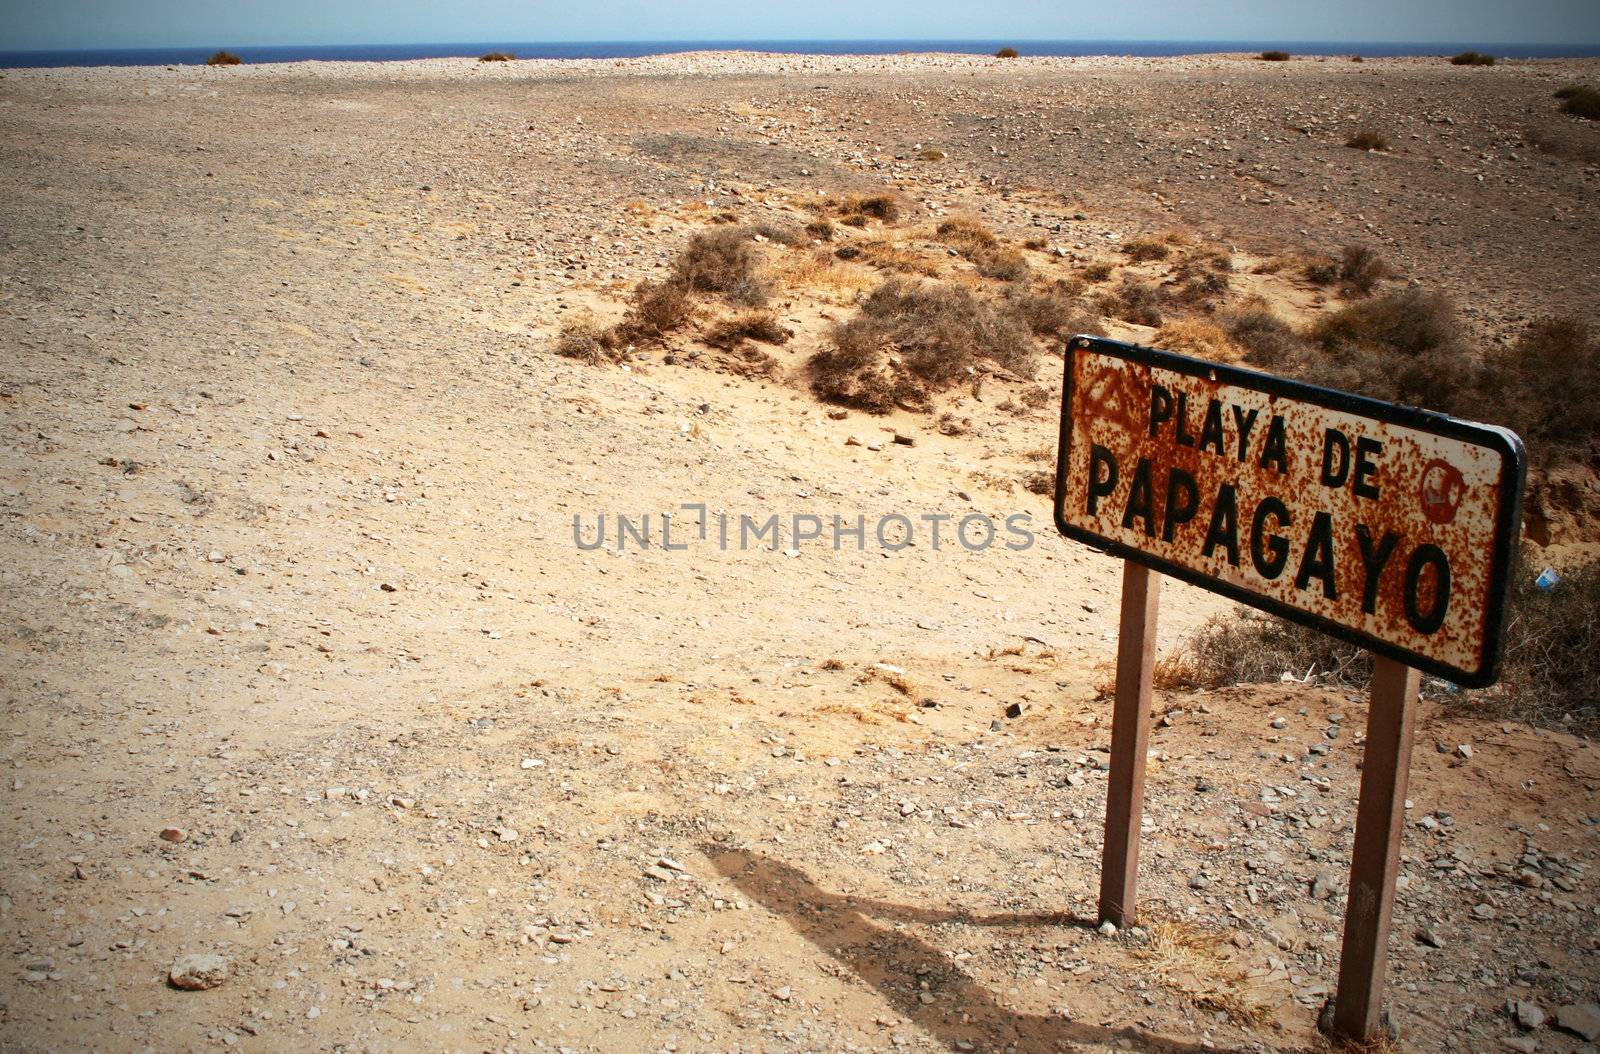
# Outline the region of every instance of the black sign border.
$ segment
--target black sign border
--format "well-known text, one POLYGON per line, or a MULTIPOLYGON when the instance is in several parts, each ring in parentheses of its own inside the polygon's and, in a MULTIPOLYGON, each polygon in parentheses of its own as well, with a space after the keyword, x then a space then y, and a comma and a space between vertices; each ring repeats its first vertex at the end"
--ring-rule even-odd
POLYGON ((1062 536, 1311 628, 1468 688, 1484 688, 1497 681, 1506 612, 1506 597, 1516 558, 1516 545, 1521 529, 1522 496, 1526 480, 1526 450, 1520 438, 1508 430, 1467 421, 1415 407, 1404 406, 1282 378, 1278 376, 1104 338, 1078 335, 1065 342, 1061 423, 1052 515, 1062 536), (1108 355, 1178 373, 1259 391, 1487 447, 1502 455, 1502 469, 1495 535, 1492 548, 1483 653, 1476 671, 1455 667, 1283 603, 1065 522, 1062 515, 1071 432, 1073 356, 1085 352, 1108 355))

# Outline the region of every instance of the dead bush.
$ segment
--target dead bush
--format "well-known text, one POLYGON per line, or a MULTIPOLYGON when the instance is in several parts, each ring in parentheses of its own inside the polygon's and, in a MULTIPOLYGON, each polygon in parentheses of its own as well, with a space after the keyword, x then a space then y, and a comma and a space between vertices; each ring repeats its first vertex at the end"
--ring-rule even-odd
POLYGON ((1114 265, 1107 262, 1097 262, 1084 267, 1083 274, 1085 280, 1092 283, 1102 282, 1109 278, 1114 269, 1114 265))
POLYGON ((1298 374, 1311 346, 1295 333, 1290 325, 1264 306, 1252 306, 1226 317, 1223 322, 1228 335, 1243 351, 1245 360, 1252 365, 1279 373, 1298 374))
POLYGON ((972 217, 956 216, 942 221, 935 230, 935 239, 965 254, 996 248, 999 244, 999 238, 980 221, 972 217))
POLYGON ((995 53, 995 57, 1003 59, 1010 59, 1020 57, 1017 48, 1006 46, 998 49, 995 53))
POLYGON ((1054 491, 1055 481, 1054 471, 1040 470, 1026 472, 1022 481, 1025 490, 1036 495, 1052 495, 1054 491))
POLYGON ((237 54, 224 50, 219 50, 208 58, 206 64, 210 66, 228 66, 241 64, 242 60, 237 54))
POLYGON ((1392 275, 1388 265, 1369 247, 1357 244, 1343 246, 1340 257, 1338 276, 1349 288, 1362 294, 1369 294, 1380 280, 1392 275))
POLYGON ((1132 262, 1143 262, 1166 259, 1171 253, 1173 247, 1164 240, 1153 237, 1143 237, 1128 240, 1122 244, 1121 249, 1132 262))
MULTIPOLYGON (((938 266, 935 262, 915 251, 888 241, 875 239, 860 242, 851 247, 863 261, 882 270, 925 276, 935 276, 938 272, 938 266)), ((844 259, 844 247, 837 254, 844 259)))
POLYGON ((1241 683, 1278 682, 1286 672, 1300 679, 1312 674, 1320 679, 1347 686, 1365 686, 1371 679, 1371 656, 1367 651, 1296 623, 1246 609, 1240 616, 1215 616, 1163 663, 1163 682, 1171 688, 1216 688, 1241 683))
POLYGON ((1171 297, 1184 303, 1202 306, 1209 310, 1215 303, 1228 295, 1231 287, 1232 258, 1228 253, 1220 251, 1200 251, 1190 255, 1174 270, 1171 297))
POLYGON ((1305 280, 1315 285, 1323 286, 1332 284, 1338 280, 1340 271, 1339 261, 1329 256, 1309 256, 1301 259, 1301 274, 1305 280))
POLYGON ((1027 331, 1012 318, 1000 314, 965 289, 946 283, 891 278, 869 296, 854 317, 834 328, 828 345, 807 363, 813 389, 820 397, 882 413, 897 406, 926 411, 929 394, 947 389, 972 375, 981 362, 989 362, 1019 375, 1032 376, 1037 348, 1027 331))
POLYGON ((1370 129, 1363 129, 1351 134, 1345 141, 1346 147, 1364 150, 1373 150, 1384 151, 1388 149, 1389 145, 1387 138, 1381 133, 1370 129))
POLYGON ((1064 281, 1059 281, 1041 290, 1030 290, 1017 286, 1009 290, 1004 304, 1006 309, 1021 319, 1035 336, 1063 343, 1072 336, 1080 334, 1103 336, 1105 332, 1099 318, 1085 309, 1078 298, 1081 288, 1064 281))
POLYGON ((946 159, 946 154, 942 151, 935 148, 925 148, 920 151, 918 156, 925 161, 941 161, 946 159))
POLYGON ((730 227, 696 233, 675 261, 672 274, 674 281, 693 291, 718 294, 733 302, 752 307, 762 306, 770 294, 768 284, 757 273, 761 260, 753 241, 753 231, 743 227, 730 227))
POLYGON ((516 58, 515 54, 508 52, 494 51, 482 55, 478 58, 480 62, 503 62, 514 61, 516 58))
POLYGON ((705 343, 713 347, 727 349, 735 347, 748 340, 777 345, 785 344, 793 334, 781 326, 769 311, 751 311, 721 320, 712 326, 704 336, 705 343))
POLYGON ((554 341, 554 350, 561 356, 578 360, 591 365, 597 365, 617 361, 616 340, 612 332, 598 326, 592 318, 570 319, 562 325, 554 341))
POLYGON ((1600 120, 1600 91, 1589 86, 1574 85, 1559 89, 1555 96, 1563 100, 1561 111, 1589 120, 1600 120))
POLYGON ((664 281, 643 280, 637 284, 631 294, 628 310, 616 331, 617 338, 624 342, 635 343, 657 341, 686 324, 692 316, 692 305, 689 294, 689 287, 683 279, 675 276, 664 281))
POLYGON ((1600 337, 1590 325, 1572 318, 1546 318, 1531 323, 1512 346, 1491 356, 1489 369, 1484 372, 1482 406, 1494 408, 1488 415, 1507 424, 1526 441, 1534 462, 1547 465, 1569 460, 1600 467, 1600 337))
POLYGON ((1288 52, 1280 50, 1268 50, 1260 53, 1259 58, 1264 61, 1289 61, 1291 56, 1288 52))
POLYGON ((835 228, 829 220, 823 218, 808 223, 805 228, 805 232, 813 238, 822 241, 832 241, 835 228))
POLYGON ((865 226, 869 218, 888 224, 896 223, 901 219, 904 209, 903 203, 896 194, 884 193, 850 195, 830 204, 841 217, 841 221, 854 226, 865 226))
POLYGON ((1300 375, 1316 384, 1449 413, 1475 408, 1473 393, 1481 387, 1482 359, 1466 344, 1451 302, 1444 295, 1413 288, 1353 303, 1320 318, 1308 334, 1320 352, 1304 359, 1300 375))
MULTIPOLYGON (((1542 563, 1525 550, 1511 588, 1502 658, 1502 680, 1493 688, 1449 694, 1467 708, 1587 735, 1600 734, 1600 563, 1591 563, 1568 570, 1550 590, 1542 590, 1534 583, 1542 563)), ((1370 685, 1371 659, 1367 651, 1279 618, 1250 611, 1238 618, 1215 617, 1164 664, 1165 681, 1169 687, 1212 688, 1241 683, 1278 681, 1285 672, 1361 689, 1370 685)))
POLYGON ((1495 56, 1469 50, 1454 55, 1450 60, 1451 64, 1459 66, 1494 66, 1497 60, 1495 56))
POLYGON ((1136 324, 1154 327, 1162 325, 1163 317, 1160 310, 1162 293, 1154 284, 1140 281, 1130 276, 1125 278, 1114 291, 1100 295, 1098 307, 1102 314, 1136 324))
POLYGON ((1210 322, 1192 319, 1163 322, 1151 341, 1153 345, 1167 351, 1195 356, 1223 363, 1237 362, 1241 356, 1240 352, 1223 329, 1210 322))
POLYGON ((995 248, 981 251, 973 255, 972 261, 978 274, 984 277, 1007 282, 1020 282, 1029 277, 1031 270, 1027 261, 1019 251, 1009 248, 995 248))
POLYGON ((770 242, 792 248, 806 246, 810 239, 805 229, 795 225, 763 221, 751 224, 744 228, 754 238, 758 237, 770 242))
POLYGON ((954 413, 947 412, 940 415, 936 424, 937 430, 942 434, 948 436, 958 436, 968 434, 973 430, 973 423, 971 417, 957 417, 954 413))

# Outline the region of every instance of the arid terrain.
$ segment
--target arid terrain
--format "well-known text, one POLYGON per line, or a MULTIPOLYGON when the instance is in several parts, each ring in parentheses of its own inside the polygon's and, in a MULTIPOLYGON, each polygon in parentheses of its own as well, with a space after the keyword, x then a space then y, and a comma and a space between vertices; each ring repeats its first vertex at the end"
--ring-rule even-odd
MULTIPOLYGON (((1509 347, 1535 317, 1594 317, 1600 279, 1600 127, 1560 113, 1555 88, 1600 78, 1600 60, 1459 67, 1440 59, 806 57, 698 54, 620 61, 344 64, 0 72, 0 674, 5 720, 0 791, 0 1047, 7 1050, 646 1051, 1312 1051, 1329 1049, 1314 1023, 1336 975, 1366 705, 1360 692, 1311 681, 1157 693, 1138 926, 1107 937, 1095 929, 1120 566, 1056 535, 1036 477, 1053 471, 1060 359, 1043 354, 1036 380, 995 371, 937 395, 932 411, 839 409, 807 388, 804 363, 889 273, 928 275, 997 297, 982 254, 937 232, 952 216, 991 232, 1034 281, 1069 288, 1110 335, 1144 341, 1190 336, 1125 319, 1097 291, 1225 257, 1223 305, 1260 301, 1299 325, 1356 295, 1303 277, 1302 264, 1359 242, 1388 263, 1382 289, 1443 291, 1482 347, 1509 347), (824 239, 759 245, 782 345, 705 342, 727 306, 705 297, 690 325, 592 364, 555 353, 560 330, 624 322, 635 283, 665 275, 694 233, 742 224, 799 229, 831 215, 824 239), (718 545, 717 516, 865 516, 869 541, 718 545), (169 983, 177 959, 222 955, 227 979, 195 992, 169 983), (1028 528, 972 551, 947 533, 973 513, 1028 528), (918 525, 911 545, 878 546, 869 526, 897 513, 918 525), (655 545, 617 544, 616 516, 648 516, 655 545), (888 193, 900 215, 839 217, 852 200, 888 193), (1387 150, 1344 145, 1374 128, 1387 150)), ((1435 684, 1420 717, 1389 965, 1400 1050, 1593 1052, 1583 1006, 1600 1000, 1600 754, 1589 740, 1461 706, 1435 684)), ((1542 514, 1550 565, 1594 547, 1594 478, 1577 477, 1542 514)), ((1162 592, 1163 653, 1233 605, 1175 582, 1162 592)))

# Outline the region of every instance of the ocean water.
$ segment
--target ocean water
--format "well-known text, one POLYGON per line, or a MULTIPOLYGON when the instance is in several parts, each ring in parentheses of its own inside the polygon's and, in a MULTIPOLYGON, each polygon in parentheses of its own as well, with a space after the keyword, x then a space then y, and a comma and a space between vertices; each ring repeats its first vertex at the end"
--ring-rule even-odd
POLYGON ((436 44, 376 44, 273 46, 233 46, 222 40, 216 47, 181 47, 98 50, 0 51, 0 68, 202 64, 219 46, 231 51, 249 64, 314 60, 383 61, 448 57, 473 57, 491 51, 509 51, 521 58, 623 58, 701 50, 739 50, 796 54, 893 54, 907 52, 943 52, 988 55, 1003 46, 1015 46, 1023 55, 1056 56, 1130 55, 1151 57, 1220 52, 1256 52, 1273 48, 1300 54, 1385 56, 1404 55, 1448 55, 1471 49, 1509 58, 1539 58, 1600 56, 1600 45, 1531 45, 1460 42, 1423 44, 1399 42, 1366 43, 1298 41, 1193 41, 1043 40, 705 40, 547 43, 510 41, 436 44))

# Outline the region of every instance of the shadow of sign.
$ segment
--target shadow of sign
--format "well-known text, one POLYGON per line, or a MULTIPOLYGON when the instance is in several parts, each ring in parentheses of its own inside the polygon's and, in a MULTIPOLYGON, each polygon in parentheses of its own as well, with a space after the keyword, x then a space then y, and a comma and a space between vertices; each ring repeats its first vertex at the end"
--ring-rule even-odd
POLYGON ((962 1041, 979 1050, 1010 1048, 1018 1054, 1057 1054, 1085 1044, 1114 1045, 1126 1040, 1136 1050, 1174 1054, 1203 1051, 1243 1054, 1244 1048, 1211 1047, 1152 1035, 1132 1027, 1112 1028, 1009 1009, 965 972, 941 948, 894 927, 896 923, 930 924, 953 923, 1004 930, 1037 927, 1095 927, 1091 921, 1063 913, 976 915, 960 910, 926 909, 829 893, 796 867, 754 852, 707 845, 700 847, 719 872, 751 900, 784 917, 798 933, 870 985, 903 1016, 954 1050, 962 1041), (923 1004, 918 979, 927 981, 935 1003, 923 1004))

